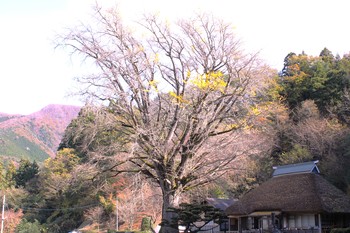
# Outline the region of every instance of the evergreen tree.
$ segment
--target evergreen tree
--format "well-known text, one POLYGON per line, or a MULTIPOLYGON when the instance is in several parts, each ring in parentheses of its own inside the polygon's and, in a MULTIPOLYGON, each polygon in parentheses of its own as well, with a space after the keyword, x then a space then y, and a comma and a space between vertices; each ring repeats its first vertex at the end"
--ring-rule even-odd
POLYGON ((16 183, 16 187, 25 187, 27 182, 33 178, 38 174, 39 168, 39 167, 35 160, 32 164, 29 160, 25 159, 21 159, 20 162, 19 167, 14 177, 16 183))
POLYGON ((3 164, 0 160, 0 190, 2 190, 6 188, 6 184, 5 169, 3 164))
POLYGON ((314 57, 303 54, 296 55, 295 53, 290 53, 286 56, 283 69, 280 75, 279 83, 281 86, 280 94, 293 112, 305 100, 314 100, 323 117, 334 113, 339 115, 339 119, 343 119, 345 112, 341 115, 338 114, 339 110, 347 109, 344 105, 348 96, 348 90, 350 86, 350 64, 349 59, 345 56, 341 59, 334 57, 331 51, 326 48, 321 51, 320 56, 314 57))
POLYGON ((13 161, 12 161, 7 165, 6 174, 5 172, 5 177, 6 183, 8 188, 11 188, 15 186, 16 184, 15 178, 16 174, 16 169, 15 165, 13 161))
POLYGON ((208 224, 213 221, 219 224, 225 221, 227 218, 226 214, 221 210, 210 205, 203 203, 181 203, 178 208, 170 208, 168 210, 176 213, 170 222, 163 221, 162 225, 166 225, 175 226, 180 225, 185 227, 184 233, 188 233, 189 232, 194 233, 202 231, 208 224))

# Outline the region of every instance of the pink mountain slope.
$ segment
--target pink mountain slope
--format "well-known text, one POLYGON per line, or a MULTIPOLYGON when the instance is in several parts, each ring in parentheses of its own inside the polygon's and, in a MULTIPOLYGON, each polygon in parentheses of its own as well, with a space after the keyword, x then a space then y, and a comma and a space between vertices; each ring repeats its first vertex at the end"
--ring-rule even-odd
POLYGON ((20 136, 25 138, 34 143, 40 146, 44 151, 51 156, 55 155, 57 148, 61 140, 65 130, 68 125, 78 114, 81 108, 76 106, 62 105, 48 105, 39 111, 28 115, 12 115, 4 113, 0 113, 0 130, 7 131, 5 130, 9 130, 20 136))

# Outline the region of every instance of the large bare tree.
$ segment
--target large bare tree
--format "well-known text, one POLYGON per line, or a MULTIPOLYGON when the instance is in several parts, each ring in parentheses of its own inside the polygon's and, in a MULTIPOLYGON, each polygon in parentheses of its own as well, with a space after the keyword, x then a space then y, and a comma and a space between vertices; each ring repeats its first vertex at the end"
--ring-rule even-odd
MULTIPOLYGON (((105 105, 108 112, 113 114, 115 122, 124 138, 128 138, 128 151, 113 164, 108 163, 110 171, 121 172, 126 168, 117 165, 127 162, 132 165, 130 170, 139 172, 156 182, 161 189, 163 200, 162 219, 170 221, 172 215, 167 211, 168 207, 176 207, 179 203, 181 195, 192 188, 204 185, 222 175, 228 170, 238 153, 225 153, 235 139, 234 132, 247 125, 247 115, 249 111, 246 106, 254 102, 251 97, 256 95, 256 89, 263 72, 256 56, 247 54, 242 51, 239 40, 235 37, 233 26, 215 18, 210 15, 196 15, 196 17, 173 24, 159 20, 156 16, 148 16, 138 24, 139 28, 129 29, 114 10, 104 11, 97 7, 95 16, 96 24, 82 25, 61 36, 60 45, 70 48, 74 54, 82 55, 85 59, 95 62, 97 73, 77 79, 82 87, 81 93, 98 100, 105 105)), ((174 230, 168 227, 162 227, 162 232, 170 232, 174 230)))

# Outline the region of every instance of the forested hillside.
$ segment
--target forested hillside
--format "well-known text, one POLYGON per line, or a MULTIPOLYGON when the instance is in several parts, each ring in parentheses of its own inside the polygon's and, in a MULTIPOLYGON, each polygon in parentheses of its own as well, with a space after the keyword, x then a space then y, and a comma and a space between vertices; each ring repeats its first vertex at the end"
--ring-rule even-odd
POLYGON ((41 162, 50 157, 54 157, 65 129, 72 119, 76 117, 78 114, 80 107, 59 105, 50 105, 37 112, 27 115, 12 115, 0 113, 0 156, 8 158, 25 158, 34 161, 41 162))
POLYGON ((259 162, 268 161, 270 167, 274 165, 313 160, 320 160, 320 165, 321 171, 327 178, 344 191, 350 193, 350 174, 347 168, 350 161, 349 152, 350 147, 349 140, 349 116, 350 98, 349 94, 350 76, 350 56, 346 54, 342 58, 338 55, 334 55, 326 48, 321 51, 319 56, 309 56, 303 52, 300 54, 291 53, 287 55, 284 61, 284 67, 275 78, 273 86, 270 90, 276 95, 273 101, 278 101, 281 109, 270 122, 274 133, 274 145, 269 155, 259 162))
MULTIPOLYGON (((96 64, 101 73, 77 79, 82 88, 81 93, 104 105, 87 105, 80 110, 79 115, 68 124, 68 119, 48 108, 27 118, 34 122, 22 124, 40 135, 36 138, 49 148, 56 148, 57 143, 45 126, 33 127, 55 115, 56 120, 52 120, 51 125, 60 128, 59 119, 67 125, 55 157, 47 158, 40 167, 34 162, 23 159, 17 164, 10 161, 1 164, 1 189, 7 197, 11 224, 6 225, 7 229, 35 229, 42 232, 65 232, 79 227, 87 232, 115 230, 117 225, 121 230, 146 230, 145 225, 155 225, 162 223, 162 232, 174 232, 170 223, 175 215, 167 209, 174 209, 182 203, 202 203, 207 197, 228 198, 237 198, 271 177, 272 166, 314 160, 318 160, 322 176, 350 195, 350 173, 348 166, 350 159, 350 120, 349 115, 350 55, 334 55, 325 47, 318 56, 311 56, 303 52, 286 54, 283 67, 278 71, 270 68, 255 54, 246 53, 241 47, 230 26, 207 15, 200 15, 190 20, 180 22, 173 32, 168 24, 155 17, 146 18, 141 27, 150 34, 146 40, 135 35, 123 25, 117 15, 96 8, 97 27, 83 25, 62 36, 59 45, 69 49, 96 64)), ((8 123, 3 129, 21 132, 19 128, 9 127, 14 120, 28 122, 17 116, 0 115, 1 125, 8 123)))

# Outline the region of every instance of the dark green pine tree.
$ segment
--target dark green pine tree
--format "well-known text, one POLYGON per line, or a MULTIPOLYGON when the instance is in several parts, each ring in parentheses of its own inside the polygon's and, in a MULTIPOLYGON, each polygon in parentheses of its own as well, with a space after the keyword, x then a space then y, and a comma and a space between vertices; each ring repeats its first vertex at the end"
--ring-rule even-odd
POLYGON ((14 179, 16 183, 16 187, 25 187, 26 183, 37 175, 39 171, 39 167, 35 160, 33 163, 26 159, 21 159, 20 162, 19 167, 14 177, 14 179))
POLYGON ((206 230, 212 230, 205 227, 212 221, 218 224, 223 223, 227 218, 226 214, 220 209, 214 207, 205 203, 181 203, 178 208, 169 208, 168 212, 169 211, 174 212, 175 216, 171 222, 164 222, 161 224, 174 227, 179 226, 184 226, 185 228, 184 233, 196 233, 202 231, 206 228, 206 230))

